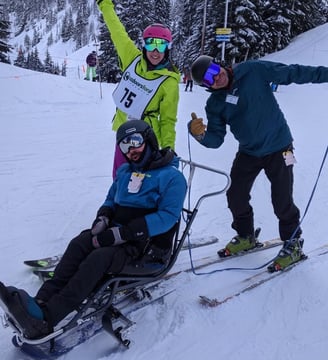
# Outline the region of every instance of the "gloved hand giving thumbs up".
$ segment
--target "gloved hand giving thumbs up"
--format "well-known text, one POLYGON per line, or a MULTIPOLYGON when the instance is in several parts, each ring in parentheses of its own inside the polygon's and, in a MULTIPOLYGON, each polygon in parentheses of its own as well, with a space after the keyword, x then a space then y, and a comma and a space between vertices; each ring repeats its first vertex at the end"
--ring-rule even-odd
POLYGON ((188 124, 188 130, 191 135, 197 140, 199 141, 202 140, 205 135, 206 125, 204 125, 203 120, 202 118, 197 118, 197 116, 194 112, 190 114, 192 119, 188 124))

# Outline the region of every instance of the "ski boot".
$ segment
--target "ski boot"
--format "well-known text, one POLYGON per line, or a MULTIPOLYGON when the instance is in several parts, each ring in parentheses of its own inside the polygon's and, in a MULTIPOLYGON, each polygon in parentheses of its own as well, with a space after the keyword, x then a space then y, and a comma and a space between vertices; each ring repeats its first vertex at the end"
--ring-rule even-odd
POLYGON ((283 270, 295 263, 302 260, 306 259, 307 257, 302 250, 304 239, 300 238, 295 238, 284 242, 284 244, 282 248, 279 252, 277 256, 274 260, 272 264, 270 264, 267 268, 269 272, 273 272, 283 270))
POLYGON ((227 244, 225 248, 218 251, 219 258, 220 257, 226 257, 235 255, 242 252, 250 250, 263 245, 257 241, 257 238, 260 232, 260 227, 255 230, 254 236, 251 235, 246 237, 245 238, 237 235, 227 244))

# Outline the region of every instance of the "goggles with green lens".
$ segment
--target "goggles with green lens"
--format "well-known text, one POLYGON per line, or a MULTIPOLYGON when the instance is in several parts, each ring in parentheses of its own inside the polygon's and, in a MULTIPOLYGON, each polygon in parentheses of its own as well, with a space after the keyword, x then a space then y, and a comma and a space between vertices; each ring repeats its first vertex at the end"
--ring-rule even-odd
POLYGON ((160 53, 164 53, 167 48, 169 47, 169 43, 167 40, 158 38, 146 38, 144 41, 144 47, 146 50, 147 51, 151 52, 155 50, 155 49, 160 53))

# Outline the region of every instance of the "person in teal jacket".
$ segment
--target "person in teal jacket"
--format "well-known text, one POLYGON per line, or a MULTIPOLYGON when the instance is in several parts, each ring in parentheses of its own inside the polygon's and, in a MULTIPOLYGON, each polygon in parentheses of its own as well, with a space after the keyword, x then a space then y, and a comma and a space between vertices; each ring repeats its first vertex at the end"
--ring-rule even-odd
POLYGON ((117 132, 117 143, 121 152, 127 158, 127 163, 121 166, 104 202, 100 208, 90 229, 83 231, 70 242, 61 260, 55 269, 53 278, 45 282, 34 297, 20 289, 0 283, 0 299, 5 305, 14 319, 24 331, 25 338, 33 339, 40 338, 50 333, 53 327, 79 306, 87 297, 106 273, 120 274, 125 266, 137 259, 146 262, 166 264, 170 258, 174 236, 177 230, 187 188, 186 180, 178 168, 178 158, 170 148, 160 149, 154 132, 144 121, 132 120, 121 125, 117 132))
MULTIPOLYGON (((116 131, 120 125, 129 119, 141 119, 145 121, 153 128, 161 148, 169 147, 174 150, 176 134, 175 130, 179 97, 179 87, 180 75, 178 70, 172 63, 169 56, 172 45, 172 33, 165 25, 157 23, 148 25, 143 32, 143 47, 141 51, 129 36, 117 15, 111 0, 96 0, 110 34, 111 38, 118 55, 120 68, 123 72, 122 78, 112 95, 117 109, 113 121, 112 130, 116 131)), ((116 147, 113 168, 113 178, 115 178, 117 168, 126 161, 116 147)))
POLYGON ((220 255, 227 256, 256 247, 257 240, 254 233, 254 219, 253 210, 250 204, 250 194, 254 181, 262 169, 271 183, 271 198, 275 214, 279 220, 279 229, 280 237, 284 244, 278 255, 269 267, 272 271, 282 269, 299 260, 304 256, 302 252, 303 241, 300 237, 302 232, 300 226, 300 212, 293 200, 293 166, 295 162, 292 133, 272 91, 270 84, 273 82, 278 85, 314 83, 321 83, 328 82, 328 67, 317 66, 287 65, 280 63, 257 60, 246 61, 231 67, 223 67, 211 57, 203 54, 192 63, 192 75, 195 82, 199 85, 207 88, 210 93, 205 109, 207 118, 207 125, 192 112, 192 120, 188 123, 189 131, 199 143, 209 148, 218 148, 223 144, 228 126, 240 145, 231 169, 231 186, 227 193, 228 206, 233 216, 232 228, 236 230, 237 234, 227 245, 220 255))

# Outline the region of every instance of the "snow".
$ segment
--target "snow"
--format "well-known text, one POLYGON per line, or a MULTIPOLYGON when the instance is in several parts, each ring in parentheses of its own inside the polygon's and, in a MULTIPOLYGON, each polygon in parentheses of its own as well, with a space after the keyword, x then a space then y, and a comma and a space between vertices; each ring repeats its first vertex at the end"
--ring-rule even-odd
MULTIPOLYGON (((62 252, 71 238, 90 225, 98 208, 104 199, 110 184, 115 134, 111 129, 111 120, 115 109, 111 94, 115 85, 94 83, 80 80, 77 76, 62 77, 34 72, 0 63, 1 97, 0 185, 1 189, 0 216, 1 241, 0 248, 0 280, 6 284, 24 288, 33 296, 41 283, 23 264, 23 260, 62 252)), ((198 305, 198 294, 222 299, 238 288, 242 280, 261 271, 223 271, 197 277, 190 272, 181 274, 169 282, 169 287, 177 289, 165 298, 164 303, 156 303, 132 314, 131 319, 137 323, 128 334, 131 344, 129 351, 118 347, 112 338, 103 332, 60 358, 65 360, 128 359, 222 359, 229 360, 265 359, 270 360, 282 358, 286 360, 325 359, 327 351, 328 284, 325 280, 328 266, 328 256, 311 257, 311 250, 326 243, 328 194, 328 171, 325 163, 314 195, 302 225, 305 240, 304 251, 310 255, 308 260, 301 265, 254 290, 236 297, 216 308, 208 309, 198 305)), ((295 154, 298 162, 295 167, 295 201, 304 215, 327 145, 327 132, 326 103, 328 96, 328 84, 316 85, 301 85, 280 86, 276 95, 288 121, 295 139, 295 154)), ((185 92, 181 83, 176 149, 182 158, 228 172, 237 148, 236 142, 229 133, 222 148, 214 150, 203 148, 191 138, 189 155, 187 126, 191 110, 204 117, 204 107, 208 94, 202 88, 195 86, 193 93, 185 92)), ((192 229, 191 240, 212 235, 219 236, 219 244, 191 251, 194 258, 203 254, 212 255, 235 234, 230 227, 231 218, 224 194, 205 200, 202 204, 192 229)), ((289 47, 278 53, 267 56, 267 60, 314 65, 325 65, 328 51, 328 23, 299 36, 289 47)), ((256 225, 262 227, 261 240, 278 237, 277 222, 271 207, 269 183, 262 174, 256 181, 252 194, 256 225)), ((192 184, 191 209, 201 194, 218 190, 224 186, 224 177, 197 170, 192 184)), ((232 266, 247 267, 261 266, 274 257, 279 247, 202 269, 207 272, 232 266)), ((0 351, 4 360, 28 359, 10 345, 12 331, 0 327, 0 351)), ((68 56, 81 64, 90 47, 68 56)), ((182 251, 176 265, 188 262, 188 251, 182 251)))

